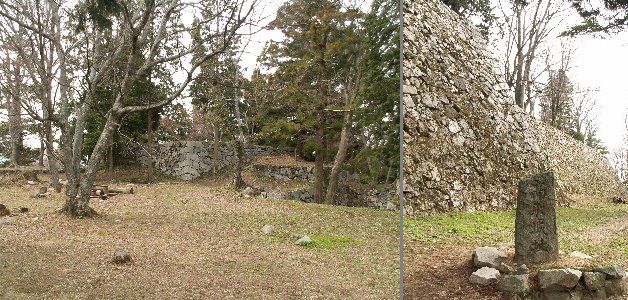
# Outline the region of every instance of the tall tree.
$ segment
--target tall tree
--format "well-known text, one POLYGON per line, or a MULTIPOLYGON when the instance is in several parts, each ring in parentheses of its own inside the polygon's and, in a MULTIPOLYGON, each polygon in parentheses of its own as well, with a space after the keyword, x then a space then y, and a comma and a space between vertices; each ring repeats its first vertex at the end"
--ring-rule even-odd
POLYGON ((534 74, 533 69, 538 62, 540 48, 554 32, 555 28, 562 20, 562 16, 566 9, 561 6, 561 0, 507 0, 501 5, 504 16, 503 32, 505 44, 504 61, 504 71, 506 82, 514 91, 515 102, 517 106, 532 112, 534 108, 532 90, 534 83, 534 78, 538 78, 540 74, 534 74))
MULTIPOLYGON (((59 127, 61 135, 61 156, 68 181, 66 192, 67 198, 63 211, 73 216, 84 217, 94 215, 95 211, 88 204, 96 173, 114 132, 125 115, 159 108, 178 98, 188 85, 195 71, 204 61, 223 52, 250 15, 255 2, 245 5, 244 0, 227 0, 204 2, 170 0, 162 1, 147 0, 141 1, 101 0, 94 2, 79 2, 74 13, 77 32, 71 37, 80 40, 76 53, 77 68, 83 69, 75 74, 81 84, 82 91, 78 100, 70 105, 69 99, 61 97, 59 101, 59 113, 52 117, 59 127), (119 81, 115 84, 113 105, 105 114, 105 123, 96 143, 85 165, 85 173, 80 172, 85 127, 88 114, 96 100, 95 91, 112 74, 111 70, 121 57, 126 61, 119 81), (128 102, 128 96, 135 82, 152 70, 177 70, 185 74, 182 80, 170 87, 165 87, 163 99, 137 105, 128 102), (204 40, 222 40, 218 47, 212 47, 205 56, 196 59, 190 56, 200 45, 189 38, 194 26, 203 26, 218 18, 223 26, 218 30, 211 30, 204 40), (201 10, 206 17, 200 23, 190 26, 182 22, 182 15, 188 12, 201 10)), ((0 0, 0 16, 54 43, 62 57, 71 54, 68 50, 68 43, 58 41, 52 33, 36 29, 28 22, 20 21, 22 17, 28 17, 29 13, 11 3, 0 0)))
POLYGON ((582 23, 572 27, 564 32, 563 35, 591 34, 592 33, 611 33, 623 30, 628 26, 628 0, 604 0, 600 1, 580 0, 569 0, 582 19, 582 23))
POLYGON ((294 100, 299 101, 303 109, 312 109, 313 119, 315 168, 314 200, 318 203, 323 203, 325 199, 324 186, 324 164, 327 158, 327 127, 329 123, 327 110, 331 105, 339 102, 338 92, 335 88, 339 83, 336 75, 342 66, 342 57, 345 51, 347 34, 346 27, 351 25, 355 15, 343 9, 342 2, 337 0, 309 1, 301 0, 293 0, 285 3, 278 9, 276 18, 270 24, 270 29, 279 29, 287 37, 283 41, 270 44, 266 50, 270 62, 281 70, 284 92, 296 95, 294 100))

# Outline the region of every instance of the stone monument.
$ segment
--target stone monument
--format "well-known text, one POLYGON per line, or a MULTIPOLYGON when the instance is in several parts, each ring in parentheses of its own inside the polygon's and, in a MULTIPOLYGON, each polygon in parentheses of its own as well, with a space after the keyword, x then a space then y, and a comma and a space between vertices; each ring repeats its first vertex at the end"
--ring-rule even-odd
POLYGON ((518 186, 518 194, 516 211, 515 230, 515 262, 528 264, 543 263, 554 261, 558 259, 558 240, 556 220, 556 205, 555 178, 553 172, 545 172, 531 175, 521 180, 518 186))

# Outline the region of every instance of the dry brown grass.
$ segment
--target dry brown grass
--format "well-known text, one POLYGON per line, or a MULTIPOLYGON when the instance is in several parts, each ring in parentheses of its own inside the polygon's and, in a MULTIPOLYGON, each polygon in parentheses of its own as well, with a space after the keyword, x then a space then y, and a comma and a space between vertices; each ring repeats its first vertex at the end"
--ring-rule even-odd
POLYGON ((237 192, 220 183, 203 182, 194 184, 169 184, 137 185, 135 195, 118 195, 106 201, 94 200, 92 205, 100 214, 98 218, 77 220, 55 213, 65 200, 60 194, 41 199, 28 199, 28 187, 0 187, 0 202, 12 209, 28 207, 31 212, 12 216, 13 224, 0 226, 0 298, 7 299, 328 299, 398 299, 398 226, 396 213, 362 208, 337 207, 299 203, 294 201, 239 197, 237 192), (350 241, 319 248, 307 248, 296 245, 291 234, 296 232, 324 237, 337 237, 350 241), (133 262, 120 267, 110 262, 115 249, 123 249, 132 256, 133 262), (265 224, 272 224, 276 231, 268 237, 260 231, 265 224))

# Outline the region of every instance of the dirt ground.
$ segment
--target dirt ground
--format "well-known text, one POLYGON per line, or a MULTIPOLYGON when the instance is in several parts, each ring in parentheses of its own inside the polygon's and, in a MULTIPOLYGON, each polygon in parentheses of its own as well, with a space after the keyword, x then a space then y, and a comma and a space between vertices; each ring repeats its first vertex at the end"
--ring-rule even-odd
POLYGON ((0 187, 0 202, 13 211, 26 206, 30 212, 8 217, 10 224, 0 225, 0 298, 7 299, 319 299, 398 299, 398 213, 371 209, 306 204, 290 200, 277 200, 241 197, 222 181, 205 181, 194 183, 143 184, 135 185, 135 195, 119 195, 106 200, 93 200, 91 205, 101 215, 92 219, 73 219, 56 213, 64 201, 62 194, 37 199, 29 198, 30 186, 0 187), (307 234, 322 242, 316 248, 296 245, 293 233, 307 234), (132 257, 132 263, 119 266, 110 262, 116 249, 127 251, 132 257), (274 232, 269 235, 262 233, 262 227, 267 224, 274 226, 274 232))

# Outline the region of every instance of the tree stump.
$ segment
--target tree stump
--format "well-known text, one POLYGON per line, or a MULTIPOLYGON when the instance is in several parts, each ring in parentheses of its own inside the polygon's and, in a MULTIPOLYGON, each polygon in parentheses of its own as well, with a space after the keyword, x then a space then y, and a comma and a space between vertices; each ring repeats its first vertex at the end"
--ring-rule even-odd
POLYGON ((555 178, 553 172, 546 172, 528 176, 519 183, 516 213, 515 228, 515 260, 519 263, 531 264, 551 262, 557 260, 559 256, 558 240, 556 220, 556 211, 555 207, 556 203, 555 178))

